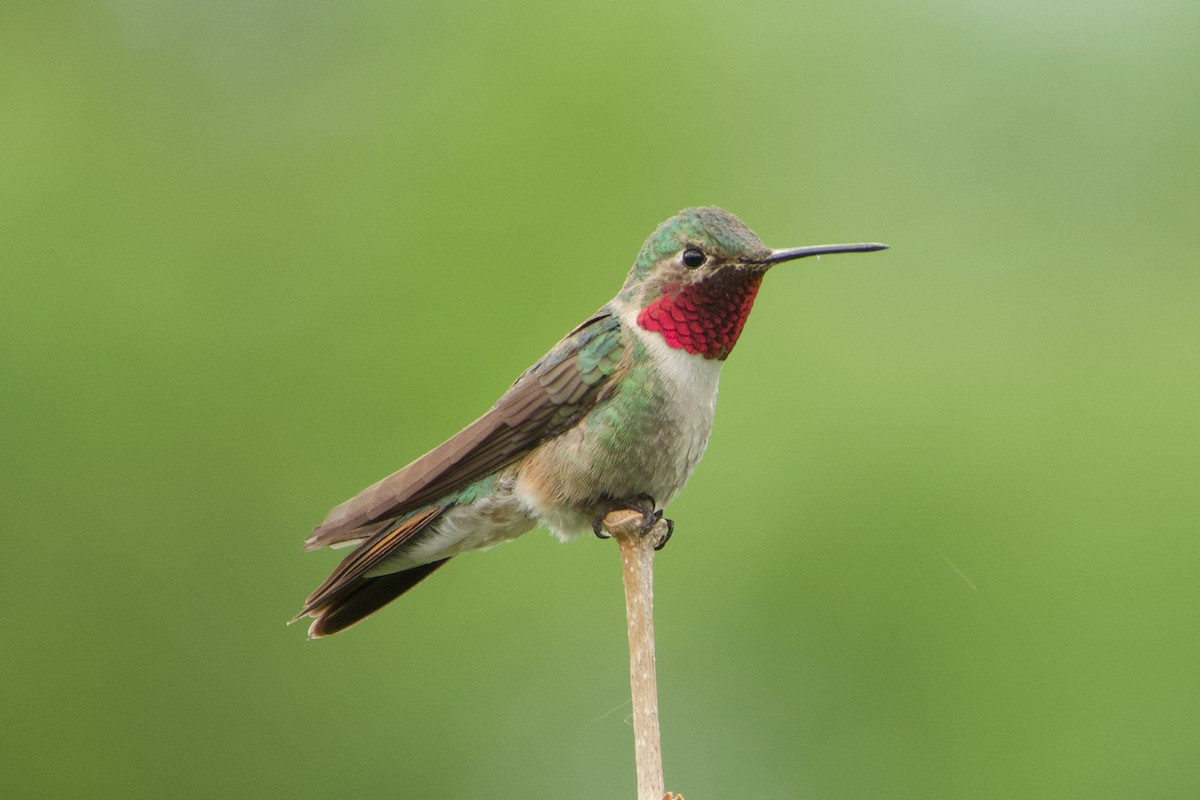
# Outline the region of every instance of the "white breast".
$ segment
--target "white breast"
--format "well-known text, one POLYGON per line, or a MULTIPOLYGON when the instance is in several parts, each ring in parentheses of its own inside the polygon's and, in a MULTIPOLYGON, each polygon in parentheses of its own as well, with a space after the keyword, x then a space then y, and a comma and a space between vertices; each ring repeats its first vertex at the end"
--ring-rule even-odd
POLYGON ((667 385, 673 389, 672 397, 675 404, 672 416, 679 421, 682 447, 680 455, 685 476, 689 475, 703 454, 713 422, 722 362, 669 346, 659 333, 645 330, 636 324, 637 309, 629 309, 622 314, 621 319, 638 337, 659 369, 667 385))

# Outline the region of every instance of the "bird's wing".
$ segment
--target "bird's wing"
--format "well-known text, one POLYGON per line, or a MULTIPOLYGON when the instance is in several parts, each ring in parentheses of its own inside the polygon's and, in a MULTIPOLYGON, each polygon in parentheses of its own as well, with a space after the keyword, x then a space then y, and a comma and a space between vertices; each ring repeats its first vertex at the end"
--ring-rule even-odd
POLYGON ((576 423, 614 384, 613 378, 622 367, 625 350, 620 321, 604 308, 565 337, 556 347, 524 373, 488 412, 441 445, 331 510, 327 517, 306 540, 306 549, 365 539, 382 532, 396 518, 441 500, 509 463, 542 442, 576 423))

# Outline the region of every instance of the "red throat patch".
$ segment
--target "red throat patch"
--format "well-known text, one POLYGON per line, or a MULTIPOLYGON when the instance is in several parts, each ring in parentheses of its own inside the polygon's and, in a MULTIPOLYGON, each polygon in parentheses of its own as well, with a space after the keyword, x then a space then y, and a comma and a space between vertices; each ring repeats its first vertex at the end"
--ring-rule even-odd
POLYGON ((726 359, 739 337, 751 309, 763 276, 761 272, 722 270, 705 280, 683 286, 671 284, 662 286, 662 295, 643 308, 637 318, 638 325, 646 330, 659 332, 669 346, 712 359, 726 359))

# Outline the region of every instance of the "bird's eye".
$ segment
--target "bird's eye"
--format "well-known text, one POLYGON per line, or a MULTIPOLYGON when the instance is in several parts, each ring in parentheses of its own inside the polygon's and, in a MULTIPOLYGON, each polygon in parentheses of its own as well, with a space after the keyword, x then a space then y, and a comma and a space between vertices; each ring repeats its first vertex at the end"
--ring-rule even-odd
POLYGON ((688 248, 683 251, 681 257, 682 263, 687 267, 691 269, 698 268, 706 262, 707 258, 705 254, 700 250, 696 248, 688 248))

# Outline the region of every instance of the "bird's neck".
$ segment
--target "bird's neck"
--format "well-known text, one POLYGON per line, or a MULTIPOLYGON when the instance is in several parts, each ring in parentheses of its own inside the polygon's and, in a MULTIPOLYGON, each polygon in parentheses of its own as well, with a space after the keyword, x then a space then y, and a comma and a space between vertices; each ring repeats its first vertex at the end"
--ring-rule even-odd
POLYGON ((683 285, 663 284, 660 295, 641 309, 636 318, 637 325, 645 330, 659 333, 670 347, 701 355, 708 359, 724 360, 734 347, 750 312, 763 276, 763 272, 744 270, 723 270, 705 280, 683 285))

